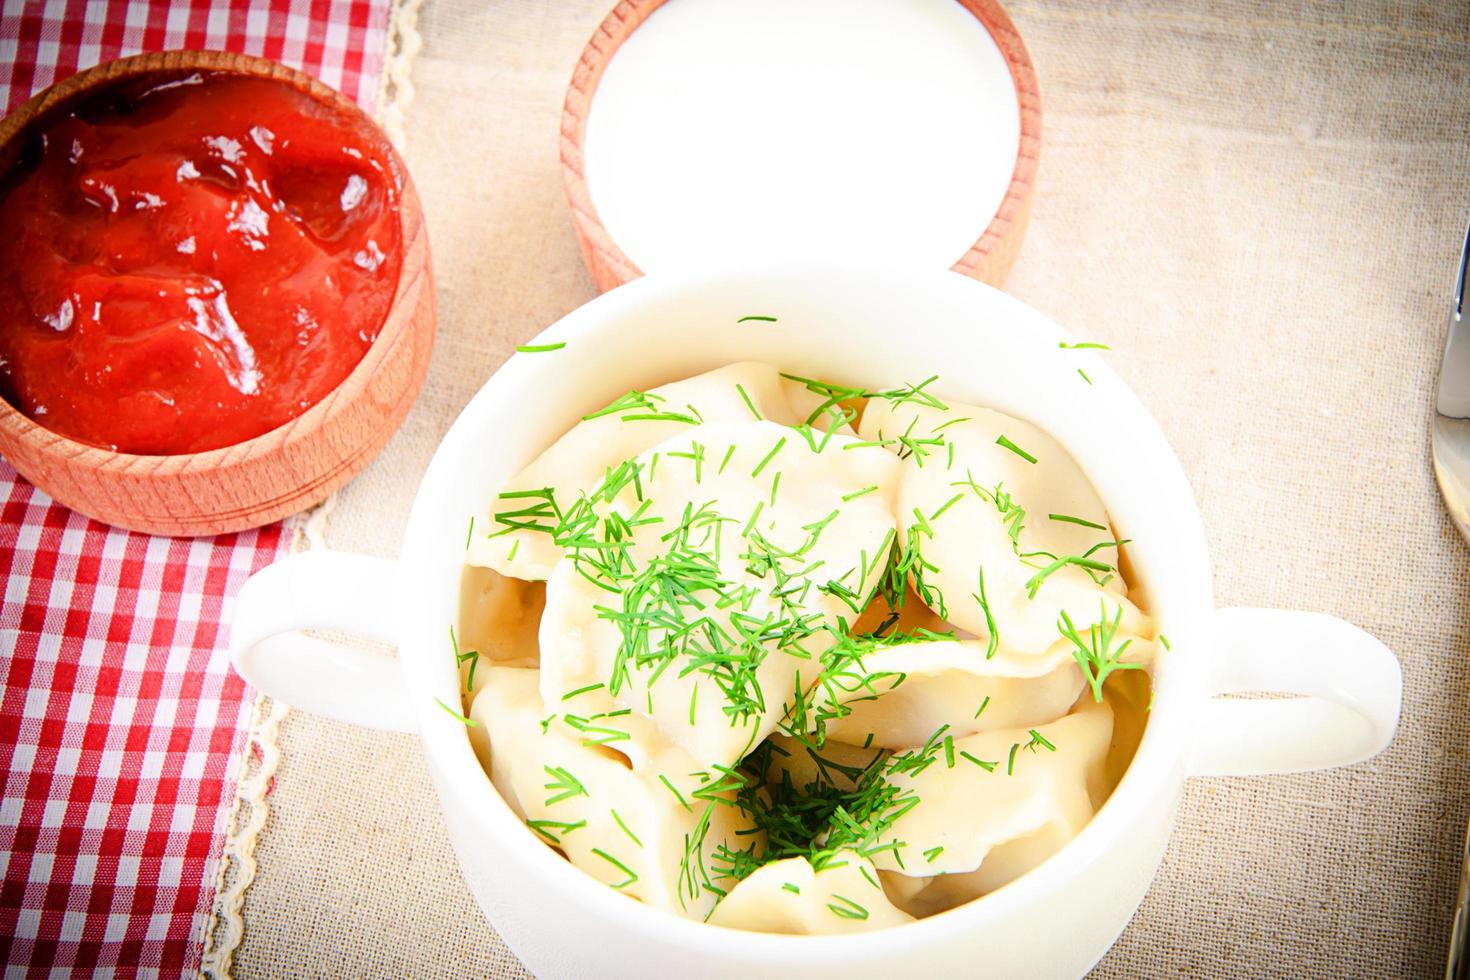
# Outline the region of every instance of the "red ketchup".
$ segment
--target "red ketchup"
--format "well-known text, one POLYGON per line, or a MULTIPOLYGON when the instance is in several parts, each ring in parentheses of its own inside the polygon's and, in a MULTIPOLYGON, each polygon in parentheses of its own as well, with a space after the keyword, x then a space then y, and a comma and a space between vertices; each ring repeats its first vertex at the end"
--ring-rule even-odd
POLYGON ((275 429, 322 399, 348 375, 374 342, 389 310, 400 270, 399 173, 388 145, 371 126, 278 82, 219 72, 129 82, 84 96, 37 120, 18 164, 0 182, 0 394, 50 431, 96 446, 137 454, 192 453, 236 444, 275 429))

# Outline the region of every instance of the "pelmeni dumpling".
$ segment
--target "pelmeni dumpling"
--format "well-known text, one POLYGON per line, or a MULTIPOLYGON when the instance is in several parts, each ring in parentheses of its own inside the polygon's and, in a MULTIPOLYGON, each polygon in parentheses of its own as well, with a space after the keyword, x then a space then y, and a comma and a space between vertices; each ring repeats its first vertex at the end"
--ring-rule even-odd
POLYGON ((887 752, 881 747, 850 744, 829 737, 819 751, 806 741, 782 734, 773 734, 756 754, 746 758, 746 768, 773 790, 786 781, 792 790, 805 793, 812 789, 830 786, 843 791, 853 791, 863 774, 879 766, 887 752))
POLYGON ((1004 845, 1054 826, 1070 840, 1091 817, 1104 792, 1104 767, 1114 721, 1109 705, 1084 697, 1075 712, 1048 724, 978 733, 946 743, 931 743, 919 754, 931 760, 922 766, 900 766, 903 756, 890 758, 885 780, 900 790, 900 799, 918 798, 883 834, 878 844, 897 843, 893 849, 873 851, 876 867, 914 877, 974 872, 990 853, 1004 845))
POLYGON ((1121 635, 1137 635, 1146 629, 1146 619, 1125 596, 1126 586, 1115 570, 1118 546, 1102 503, 1079 466, 1055 440, 1034 425, 990 409, 953 403, 942 409, 916 401, 873 400, 867 405, 859 429, 864 439, 888 441, 906 456, 897 504, 901 538, 923 557, 912 576, 919 596, 951 623, 986 640, 995 632, 1006 648, 1020 655, 1044 654, 1058 642, 1060 617, 1065 611, 1077 630, 1120 617, 1121 635))
POLYGON ((1064 817, 1047 824, 1034 833, 1001 844, 992 849, 976 871, 918 878, 892 872, 880 872, 881 882, 894 904, 914 916, 923 917, 945 911, 988 894, 1028 872, 1053 855, 1080 832, 1082 826, 1064 817))
POLYGON ((1069 653, 1062 649, 1048 656, 1018 656, 1002 645, 990 656, 985 642, 970 640, 929 640, 877 647, 839 670, 826 673, 822 693, 841 706, 825 724, 825 736, 842 742, 900 748, 921 745, 939 726, 948 726, 946 733, 956 739, 979 732, 1044 724, 1066 715, 1085 685, 1082 671, 1069 653))
POLYGON ((466 565, 462 574, 460 616, 456 645, 463 654, 461 672, 471 694, 478 686, 469 686, 472 667, 477 669, 473 678, 478 684, 478 668, 483 664, 534 668, 539 666, 537 635, 545 599, 544 584, 509 578, 482 566, 466 565))
POLYGON ((815 683, 818 657, 835 640, 824 627, 853 622, 883 571, 887 550, 895 536, 891 508, 899 461, 891 454, 842 435, 812 437, 772 422, 749 422, 700 425, 660 444, 635 460, 643 475, 622 488, 605 511, 628 517, 628 546, 617 552, 623 578, 605 582, 606 548, 568 553, 551 574, 539 637, 542 656, 542 694, 548 703, 568 701, 579 711, 616 703, 654 721, 664 737, 688 751, 702 765, 733 765, 775 729, 795 696, 815 683))
POLYGON ((913 917, 893 906, 883 889, 872 864, 854 851, 846 850, 831 856, 818 871, 802 856, 767 863, 739 882, 716 907, 708 922, 715 925, 762 932, 809 935, 847 933, 898 925, 913 921, 913 917))
POLYGON ((722 875, 719 847, 737 851, 761 846, 748 818, 727 793, 711 794, 709 790, 723 777, 698 767, 687 753, 659 738, 647 722, 634 716, 591 718, 573 713, 553 714, 539 697, 537 671, 493 666, 484 672, 482 689, 471 706, 471 736, 498 792, 525 822, 579 868, 603 882, 653 906, 702 920, 732 882, 722 875), (622 753, 610 751, 611 744, 624 748, 622 753), (699 832, 707 811, 707 830, 699 832))
MULTIPOLYGON (((467 560, 519 579, 546 579, 562 551, 547 532, 510 529, 512 521, 555 522, 525 514, 529 507, 547 515, 553 511, 544 497, 514 495, 547 490, 553 491, 557 507, 566 510, 580 495, 593 489, 610 469, 702 423, 734 422, 763 419, 792 426, 805 422, 820 405, 820 397, 799 384, 782 378, 774 366, 757 362, 741 362, 642 392, 630 392, 604 409, 583 419, 501 489, 501 495, 492 504, 490 520, 473 536, 467 560)), ((822 432, 839 422, 837 431, 851 433, 838 415, 824 414, 811 423, 822 432)))

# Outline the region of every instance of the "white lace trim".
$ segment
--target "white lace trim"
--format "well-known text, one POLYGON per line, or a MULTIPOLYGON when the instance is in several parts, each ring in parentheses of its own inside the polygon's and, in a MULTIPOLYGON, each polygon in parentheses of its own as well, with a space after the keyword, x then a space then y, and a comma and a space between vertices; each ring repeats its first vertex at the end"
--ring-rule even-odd
POLYGON ((422 38, 417 29, 418 14, 425 0, 394 0, 390 21, 388 49, 380 85, 379 102, 379 119, 389 138, 401 152, 407 143, 404 128, 405 113, 413 101, 415 92, 412 80, 413 65, 422 47, 422 38))
MULTIPOLYGON (((242 909, 245 893, 255 878, 257 865, 253 852, 270 813, 266 800, 282 755, 277 742, 279 728, 290 710, 287 705, 258 692, 252 703, 245 741, 233 764, 236 777, 236 796, 224 822, 225 840, 218 860, 213 904, 203 927, 200 975, 218 980, 229 979, 234 954, 243 938, 244 928, 242 909)), ((307 513, 287 519, 291 537, 288 552, 325 548, 326 524, 337 500, 335 493, 307 513)))

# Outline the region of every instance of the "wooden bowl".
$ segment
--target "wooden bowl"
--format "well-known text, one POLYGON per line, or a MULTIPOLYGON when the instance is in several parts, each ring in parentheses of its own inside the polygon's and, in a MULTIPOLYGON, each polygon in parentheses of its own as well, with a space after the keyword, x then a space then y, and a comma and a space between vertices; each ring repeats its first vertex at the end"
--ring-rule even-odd
MULTIPOLYGON (((114 452, 90 446, 51 432, 0 399, 0 451, 22 475, 60 502, 88 516, 121 527, 164 535, 209 535, 263 525, 316 504, 355 475, 375 456, 402 422, 424 379, 433 338, 435 314, 430 252, 420 201, 400 157, 389 147, 402 178, 400 201, 402 260, 395 296, 379 336, 346 379, 321 401, 296 418, 260 436, 229 447, 191 454, 148 456, 114 452)), ((78 73, 39 93, 0 122, 0 174, 16 163, 28 124, 61 103, 103 84, 154 72, 221 71, 277 80, 342 112, 369 121, 354 102, 310 76, 268 59, 211 51, 171 51, 124 58, 78 73)))
MULTIPOLYGON (((665 0, 620 0, 596 31, 581 54, 568 89, 561 118, 560 153, 562 175, 584 261, 598 289, 604 292, 644 274, 622 250, 601 222, 590 195, 584 169, 585 130, 593 98, 606 67, 618 48, 665 0)), ((1034 68, 1019 32, 996 0, 957 0, 989 30, 1009 69, 1018 97, 1020 136, 1017 158, 1009 186, 996 213, 980 237, 950 268, 997 287, 1002 287, 1017 257, 1026 229, 1039 159, 1041 132, 1041 100, 1034 68)))

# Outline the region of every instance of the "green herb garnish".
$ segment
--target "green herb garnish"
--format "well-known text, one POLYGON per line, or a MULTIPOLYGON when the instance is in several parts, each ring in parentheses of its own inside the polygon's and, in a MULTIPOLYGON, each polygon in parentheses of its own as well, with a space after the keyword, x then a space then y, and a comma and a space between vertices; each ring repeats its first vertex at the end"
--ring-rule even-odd
POLYGON ((480 722, 469 718, 451 708, 440 699, 436 697, 434 700, 442 709, 454 719, 467 727, 480 727, 480 722))
POLYGON ((757 410, 748 394, 742 386, 738 382, 735 386, 738 393, 756 420, 763 420, 761 413, 757 410))
POLYGON ((610 885, 615 889, 621 890, 639 880, 639 876, 617 858, 598 848, 593 848, 591 852, 608 862, 628 876, 624 881, 610 885))
POLYGON ((1121 658, 1132 641, 1128 638, 1114 648, 1114 641, 1121 622, 1123 611, 1121 604, 1114 619, 1109 623, 1104 600, 1100 600, 1101 622, 1089 627, 1086 641, 1076 628, 1067 612, 1063 609, 1058 626, 1062 636, 1073 643, 1072 653, 1093 692, 1096 701, 1102 702, 1102 688, 1108 676, 1115 670, 1142 668, 1142 663, 1122 662, 1121 658))
POLYGON ((1069 515, 1059 514, 1048 514, 1048 519, 1054 521, 1073 524, 1097 530, 1105 531, 1109 530, 1106 526, 1081 518, 1069 515))
POLYGON ((552 791, 553 795, 544 801, 544 805, 548 806, 579 795, 584 796, 588 795, 585 786, 565 768, 547 766, 543 765, 543 769, 551 779, 544 787, 547 791, 552 791))
POLYGON ((615 809, 611 809, 610 813, 617 824, 623 831, 638 847, 642 848, 643 846, 640 839, 635 835, 619 815, 615 809))
POLYGON ((1009 439, 1009 438, 1002 434, 995 441, 996 444, 1011 451, 1025 460, 1029 463, 1033 464, 1037 463, 1037 458, 1028 452, 1022 449, 1009 439))

